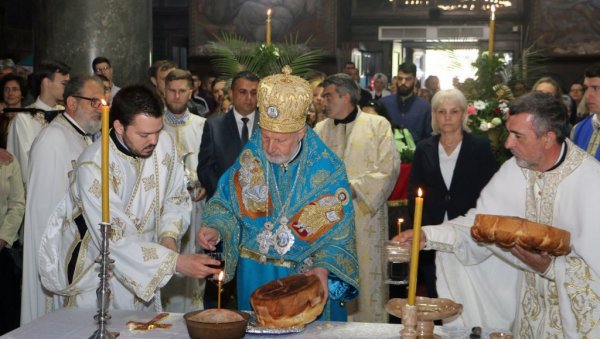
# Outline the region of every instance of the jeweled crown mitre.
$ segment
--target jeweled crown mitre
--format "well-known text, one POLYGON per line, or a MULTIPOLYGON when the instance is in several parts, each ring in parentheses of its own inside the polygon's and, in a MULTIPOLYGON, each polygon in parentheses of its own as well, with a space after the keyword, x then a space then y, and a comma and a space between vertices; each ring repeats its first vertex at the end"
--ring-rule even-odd
POLYGON ((266 77, 259 82, 258 89, 258 106, 260 115, 259 122, 260 128, 279 133, 291 133, 296 132, 305 126, 308 107, 312 101, 312 91, 309 83, 305 80, 297 76, 291 75, 292 69, 288 66, 284 66, 282 70, 282 74, 277 74, 266 77))

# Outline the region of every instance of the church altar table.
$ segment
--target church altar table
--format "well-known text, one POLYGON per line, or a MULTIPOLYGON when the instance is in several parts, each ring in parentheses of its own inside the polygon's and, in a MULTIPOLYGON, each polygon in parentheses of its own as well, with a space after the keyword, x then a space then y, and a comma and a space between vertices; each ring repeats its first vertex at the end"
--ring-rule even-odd
MULTIPOLYGON (((13 331, 6 334, 0 338, 5 339, 29 339, 50 338, 73 339, 87 338, 93 334, 97 327, 93 318, 97 310, 70 308, 65 308, 46 315, 13 331)), ((398 338, 402 325, 396 324, 363 323, 353 322, 327 322, 317 321, 310 324, 300 333, 280 335, 246 334, 245 338, 251 339, 268 338, 286 339, 291 338, 326 338, 330 339, 337 338, 343 339, 358 338, 398 338)), ((111 319, 107 328, 112 332, 120 332, 119 338, 144 338, 148 339, 189 338, 182 313, 170 313, 170 316, 159 322, 174 324, 171 328, 166 330, 156 329, 145 332, 132 332, 127 329, 126 324, 129 320, 147 322, 157 314, 148 312, 110 310, 111 319)), ((445 338, 463 338, 464 332, 457 336, 447 336, 442 328, 436 328, 435 332, 445 338)))

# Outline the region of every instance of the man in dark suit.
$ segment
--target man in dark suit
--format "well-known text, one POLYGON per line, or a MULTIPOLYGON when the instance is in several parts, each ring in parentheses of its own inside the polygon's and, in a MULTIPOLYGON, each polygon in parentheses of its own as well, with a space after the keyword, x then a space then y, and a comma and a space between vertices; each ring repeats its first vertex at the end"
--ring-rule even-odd
POLYGON ((257 125, 258 119, 258 114, 256 114, 258 77, 249 71, 242 71, 234 76, 229 94, 232 99, 233 108, 225 114, 209 119, 205 125, 199 155, 197 171, 199 180, 207 192, 207 198, 211 198, 216 189, 219 178, 234 162, 257 125))

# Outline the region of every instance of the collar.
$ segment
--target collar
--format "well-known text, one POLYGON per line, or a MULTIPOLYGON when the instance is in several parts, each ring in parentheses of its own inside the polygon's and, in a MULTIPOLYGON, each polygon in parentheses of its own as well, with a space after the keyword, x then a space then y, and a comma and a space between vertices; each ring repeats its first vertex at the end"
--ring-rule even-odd
POLYGON ((303 142, 301 139, 300 144, 296 152, 291 158, 292 159, 285 163, 278 165, 285 171, 287 171, 288 168, 290 163, 291 163, 297 159, 303 146, 303 142))
POLYGON ((595 129, 600 129, 600 122, 598 118, 598 114, 593 114, 592 121, 592 127, 595 129))
POLYGON ((110 136, 114 144, 117 148, 120 151, 124 154, 135 159, 137 158, 120 139, 116 134, 115 130, 111 129, 109 133, 110 136))
POLYGON ((90 136, 91 138, 91 135, 85 132, 74 119, 65 112, 66 113, 62 113, 63 116, 70 125, 81 135, 85 137, 86 136, 90 136))
POLYGON ((42 99, 38 96, 34 104, 36 107, 37 108, 47 111, 53 110, 56 108, 51 106, 50 106, 41 100, 42 99))
POLYGON ((249 119, 249 122, 253 123, 256 112, 257 111, 254 111, 251 113, 245 116, 241 114, 233 107, 232 111, 236 119, 241 121, 242 118, 245 117, 249 119))
POLYGON ((563 163, 566 158, 567 152, 567 143, 565 142, 563 142, 561 149, 561 153, 556 163, 551 168, 544 172, 549 172, 557 168, 563 163))
POLYGON ((358 112, 358 107, 355 107, 353 111, 347 116, 343 119, 334 119, 334 125, 343 124, 347 124, 352 122, 356 119, 358 112))
POLYGON ((177 115, 173 113, 165 107, 165 120, 172 125, 178 126, 181 125, 185 125, 189 119, 190 117, 190 113, 188 108, 184 113, 177 115))

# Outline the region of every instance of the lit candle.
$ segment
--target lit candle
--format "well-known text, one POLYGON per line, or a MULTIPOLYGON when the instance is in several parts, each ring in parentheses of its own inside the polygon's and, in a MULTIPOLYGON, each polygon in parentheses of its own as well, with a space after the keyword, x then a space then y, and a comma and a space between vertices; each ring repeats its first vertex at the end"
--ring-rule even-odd
POLYGON ((222 271, 221 270, 218 276, 218 309, 220 309, 221 301, 221 293, 222 281, 224 272, 222 271))
POLYGON ((401 226, 404 221, 404 219, 403 218, 399 218, 397 221, 398 234, 402 233, 401 232, 401 226))
POLYGON ((490 57, 493 55, 494 51, 494 46, 495 26, 495 5, 491 5, 491 16, 489 26, 489 36, 488 53, 490 57))
POLYGON ((109 147, 108 149, 109 142, 109 114, 110 108, 104 99, 102 99, 101 114, 101 164, 101 183, 102 187, 101 191, 102 195, 102 223, 110 223, 109 198, 109 147))
POLYGON ((409 284, 408 299, 407 303, 410 305, 415 305, 416 296, 418 263, 420 247, 420 236, 423 205, 422 191, 420 187, 418 190, 418 196, 415 200, 415 208, 413 228, 413 237, 412 242, 410 266, 409 277, 409 284))
POLYGON ((266 44, 268 47, 271 43, 271 9, 268 9, 267 13, 266 28, 266 44))

